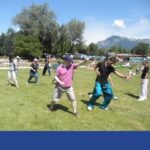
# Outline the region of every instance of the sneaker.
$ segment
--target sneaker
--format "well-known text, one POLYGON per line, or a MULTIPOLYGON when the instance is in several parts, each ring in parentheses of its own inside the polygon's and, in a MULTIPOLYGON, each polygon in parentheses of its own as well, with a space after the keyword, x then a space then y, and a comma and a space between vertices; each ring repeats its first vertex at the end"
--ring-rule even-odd
POLYGON ((108 110, 110 108, 106 107, 105 106, 104 110, 108 110))
POLYGON ((113 100, 117 100, 118 99, 115 95, 113 98, 113 100))
POLYGON ((91 109, 92 111, 94 106, 90 104, 87 106, 87 110, 91 111, 91 109))
POLYGON ((102 106, 100 104, 99 108, 104 110, 108 110, 110 108, 102 106))
POLYGON ((136 101, 144 101, 146 99, 142 98, 140 98, 136 101))
POLYGON ((80 117, 80 113, 79 112, 75 112, 74 114, 73 112, 74 116, 79 117, 80 117))
POLYGON ((91 98, 93 93, 89 92, 88 94, 89 98, 91 98))

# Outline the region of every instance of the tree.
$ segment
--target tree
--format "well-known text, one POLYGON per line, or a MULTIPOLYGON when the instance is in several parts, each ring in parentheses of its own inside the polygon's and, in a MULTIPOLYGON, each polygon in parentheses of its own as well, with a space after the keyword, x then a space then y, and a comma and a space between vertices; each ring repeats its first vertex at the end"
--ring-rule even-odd
POLYGON ((92 55, 96 55, 98 51, 98 46, 94 43, 90 43, 88 47, 89 51, 89 54, 92 55))
POLYGON ((98 56, 105 55, 106 51, 107 50, 101 48, 99 49, 98 50, 98 55, 97 53, 98 56))
POLYGON ((120 46, 114 45, 109 48, 109 52, 122 53, 128 53, 129 51, 125 49, 124 49, 120 46))
POLYGON ((69 33, 69 38, 70 46, 69 53, 73 53, 74 46, 80 44, 78 45, 83 45, 80 43, 83 43, 83 33, 85 26, 84 22, 79 21, 75 19, 71 20, 67 25, 68 35, 69 33))
POLYGON ((131 51, 133 54, 138 54, 146 56, 150 53, 150 48, 149 44, 143 43, 139 43, 138 45, 134 47, 131 51))
POLYGON ((58 44, 58 54, 64 55, 62 54, 64 54, 68 51, 69 47, 69 42, 70 44, 69 39, 69 35, 67 31, 67 26, 66 25, 62 25, 61 27, 60 25, 59 32, 59 40, 57 44, 58 44))
POLYGON ((32 6, 28 8, 24 8, 19 14, 14 17, 13 22, 15 25, 19 26, 20 30, 26 35, 31 35, 35 37, 37 36, 43 46, 43 52, 47 52, 51 53, 55 48, 54 46, 56 42, 57 38, 57 31, 58 31, 55 14, 54 13, 53 11, 49 9, 48 4, 39 5, 35 5, 33 4, 32 6))
POLYGON ((18 55, 28 57, 37 57, 41 55, 41 52, 42 46, 39 40, 36 36, 29 35, 25 35, 19 34, 21 35, 17 35, 15 38, 14 43, 14 51, 16 55, 18 55))
POLYGON ((0 38, 0 54, 3 55, 13 55, 14 45, 13 41, 14 41, 15 34, 16 34, 14 30, 11 28, 9 28, 6 33, 6 34, 3 33, 0 38))
POLYGON ((3 32, 0 37, 0 55, 5 55, 5 50, 4 45, 6 38, 6 36, 3 32))
POLYGON ((42 43, 44 50, 43 49, 44 54, 46 51, 46 53, 57 54, 58 52, 58 46, 57 44, 59 40, 59 28, 58 24, 54 23, 55 24, 51 24, 51 29, 47 30, 47 32, 44 39, 42 39, 42 41, 40 37, 40 41, 42 43))

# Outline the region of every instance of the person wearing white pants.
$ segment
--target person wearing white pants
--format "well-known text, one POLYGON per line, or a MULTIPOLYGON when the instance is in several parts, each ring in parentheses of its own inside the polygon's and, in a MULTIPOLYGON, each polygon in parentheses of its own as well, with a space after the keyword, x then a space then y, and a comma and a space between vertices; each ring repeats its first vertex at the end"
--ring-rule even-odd
POLYGON ((140 95, 139 99, 137 100, 139 101, 143 101, 147 99, 148 93, 148 80, 149 72, 148 61, 144 61, 143 64, 144 67, 142 71, 141 80, 140 95))
POLYGON ((17 79, 16 75, 16 71, 17 71, 16 65, 13 61, 13 59, 11 56, 9 59, 9 64, 8 77, 8 86, 9 86, 13 84, 15 84, 16 87, 19 88, 17 79))

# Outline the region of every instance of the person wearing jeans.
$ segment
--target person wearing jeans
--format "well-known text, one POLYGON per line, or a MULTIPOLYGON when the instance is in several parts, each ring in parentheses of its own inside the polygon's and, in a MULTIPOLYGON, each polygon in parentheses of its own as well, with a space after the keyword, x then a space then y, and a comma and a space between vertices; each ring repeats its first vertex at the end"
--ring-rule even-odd
POLYGON ((31 66, 29 78, 27 82, 25 83, 27 84, 31 82, 32 78, 35 78, 35 83, 39 82, 38 81, 38 74, 37 70, 39 67, 37 59, 35 58, 32 63, 31 66))

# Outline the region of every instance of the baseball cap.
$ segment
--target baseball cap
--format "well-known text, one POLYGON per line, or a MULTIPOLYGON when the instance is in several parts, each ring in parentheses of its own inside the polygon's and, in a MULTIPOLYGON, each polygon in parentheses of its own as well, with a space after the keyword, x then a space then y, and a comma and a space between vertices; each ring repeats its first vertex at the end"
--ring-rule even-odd
POLYGON ((68 62, 72 62, 73 61, 71 57, 68 55, 64 55, 62 59, 68 62))

